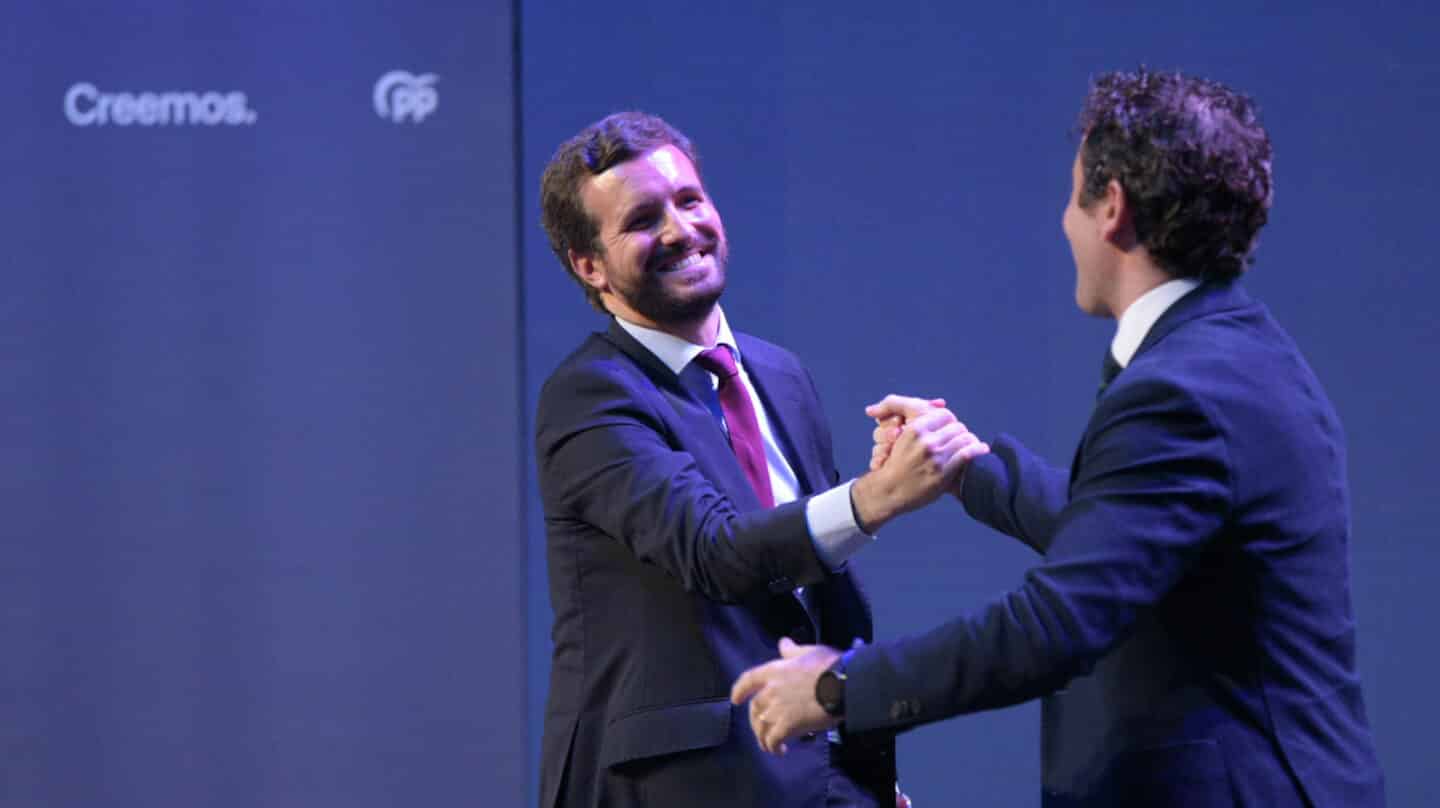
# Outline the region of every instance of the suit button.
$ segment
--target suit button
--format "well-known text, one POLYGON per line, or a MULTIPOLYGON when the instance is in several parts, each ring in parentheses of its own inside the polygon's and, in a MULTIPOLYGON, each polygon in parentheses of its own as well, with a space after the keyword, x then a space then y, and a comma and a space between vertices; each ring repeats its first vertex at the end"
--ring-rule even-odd
POLYGON ((890 716, 892 720, 900 720, 918 716, 920 711, 920 704, 918 700, 914 699, 905 700, 905 699, 893 701, 890 710, 890 716))

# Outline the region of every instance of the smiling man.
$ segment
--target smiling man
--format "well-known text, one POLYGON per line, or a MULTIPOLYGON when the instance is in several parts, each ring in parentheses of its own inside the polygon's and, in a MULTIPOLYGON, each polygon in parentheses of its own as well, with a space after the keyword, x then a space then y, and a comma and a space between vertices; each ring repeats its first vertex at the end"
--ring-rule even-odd
POLYGON ((784 758, 762 752, 743 711, 728 702, 728 686, 740 672, 773 656, 782 636, 845 647, 872 636, 870 611, 847 561, 883 522, 937 498, 966 462, 989 449, 940 408, 911 422, 883 469, 838 486, 828 428, 812 381, 793 353, 733 330, 719 304, 726 283, 728 244, 720 216, 704 187, 691 141, 657 117, 629 111, 602 119, 559 147, 542 177, 543 225, 561 263, 610 322, 561 363, 541 391, 537 417, 537 463, 546 524, 549 585, 555 618, 553 659, 542 746, 541 805, 546 806, 870 806, 895 804, 893 743, 887 736, 864 743, 823 732, 799 739, 784 758))

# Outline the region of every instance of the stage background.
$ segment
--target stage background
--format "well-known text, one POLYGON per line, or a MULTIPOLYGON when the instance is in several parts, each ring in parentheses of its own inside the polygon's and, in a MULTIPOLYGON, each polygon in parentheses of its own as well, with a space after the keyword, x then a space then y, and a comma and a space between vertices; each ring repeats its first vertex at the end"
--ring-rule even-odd
MULTIPOLYGON (((533 805, 549 652, 543 545, 529 446, 535 396, 546 375, 589 331, 604 327, 550 253, 538 225, 538 174, 557 143, 608 111, 637 107, 664 115, 695 138, 734 248, 726 306, 735 326, 785 344, 805 358, 826 402, 842 470, 860 472, 869 452, 863 405, 892 390, 942 396, 983 436, 1005 429, 1064 464, 1084 423, 1111 324, 1081 316, 1073 306, 1073 266, 1059 226, 1076 142, 1069 134, 1090 74, 1144 63, 1217 77, 1257 96, 1276 145, 1277 202, 1248 285, 1294 334, 1334 398, 1349 431, 1355 535, 1352 557, 1363 676, 1393 806, 1436 803, 1431 735, 1440 718, 1433 685, 1437 496, 1440 263, 1427 247, 1440 174, 1429 143, 1440 117, 1440 21, 1422 3, 1356 10, 1222 2, 1143 9, 1113 4, 731 3, 695 8, 643 0, 616 8, 565 0, 248 4, 241 10, 180 2, 87 4, 69 0, 0 9, 0 93, 9 111, 0 133, 3 292, 0 313, 0 807, 533 805), (160 117, 154 97, 191 92, 160 117)), ((930 627, 1016 584, 1032 556, 944 503, 898 522, 859 559, 884 637, 930 627)), ((900 738, 902 782, 922 806, 1037 804, 1038 712, 1028 705, 918 729, 900 738)))
MULTIPOLYGON (((1200 4, 730 3, 684 9, 653 1, 627 5, 623 14, 576 0, 526 3, 522 18, 525 308, 527 414, 546 374, 590 331, 602 326, 548 250, 536 216, 539 172, 558 142, 609 111, 636 106, 665 116, 695 139, 733 246, 726 306, 733 325, 786 345, 806 360, 827 407, 842 473, 860 473, 869 457, 870 427, 861 408, 890 391, 942 396, 981 436, 1007 430, 1063 467, 1084 427, 1113 323, 1086 318, 1073 306, 1074 268, 1060 225, 1077 141, 1070 134, 1091 74, 1143 64, 1213 76, 1257 97, 1275 145, 1276 201, 1248 286, 1295 336, 1332 396, 1349 432, 1354 523, 1353 578, 1364 683, 1393 806, 1440 803, 1429 736, 1440 724, 1432 672, 1440 663, 1433 624, 1440 450, 1439 264, 1427 237, 1440 178, 1431 143, 1440 118, 1440 17, 1426 5, 1337 8, 1223 1, 1200 4)), ((857 560, 885 637, 929 628, 1018 584, 1033 555, 1012 541, 968 522, 957 503, 947 502, 899 521, 857 560)), ((1039 710, 1032 705, 925 726, 900 738, 901 780, 922 806, 1038 805, 1039 710)), ((529 583, 532 726, 538 726, 548 649, 541 524, 532 498, 529 583)))
POLYGON ((0 804, 22 808, 64 807, 514 805, 525 795, 525 687, 520 415, 513 20, 510 3, 168 3, 13 3, 4 8, 0 206, 3 217, 3 552, 0 569, 0 804), (205 105, 192 124, 191 111, 141 109, 141 93, 193 91, 205 105), (387 117, 375 110, 375 85, 396 69, 417 78, 381 89, 387 117), (218 115, 208 93, 245 93, 244 104, 218 115), (134 96, 111 101, 100 124, 100 94, 134 96))

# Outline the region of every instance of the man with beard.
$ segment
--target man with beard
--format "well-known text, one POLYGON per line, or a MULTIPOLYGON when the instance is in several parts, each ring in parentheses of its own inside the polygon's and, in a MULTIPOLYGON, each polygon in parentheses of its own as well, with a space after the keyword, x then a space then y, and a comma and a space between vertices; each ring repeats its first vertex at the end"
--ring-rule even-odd
POLYGON ((542 389, 537 416, 537 464, 546 523, 554 650, 542 748, 541 806, 772 806, 887 805, 895 803, 893 743, 818 733, 798 738, 783 758, 763 754, 743 712, 728 703, 728 686, 741 671, 772 656, 782 637, 846 647, 872 636, 870 612, 847 561, 883 522, 935 499, 959 466, 988 449, 942 408, 916 418, 901 437, 884 469, 838 487, 829 434, 813 382, 792 353, 732 329, 718 303, 725 286, 727 244, 721 220, 700 179, 693 144, 661 119, 640 113, 618 113, 590 126, 559 148, 542 176, 542 219, 553 249, 593 306, 611 317, 608 331, 594 334, 560 365, 542 389))

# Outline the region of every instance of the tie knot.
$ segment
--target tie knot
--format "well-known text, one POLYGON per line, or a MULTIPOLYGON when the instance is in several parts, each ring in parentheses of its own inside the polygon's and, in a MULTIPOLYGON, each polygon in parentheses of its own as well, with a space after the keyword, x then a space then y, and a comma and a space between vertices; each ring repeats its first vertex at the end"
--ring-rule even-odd
POLYGON ((737 373, 736 363, 727 346, 719 345, 700 353, 695 360, 702 368, 724 379, 735 377, 737 373))

